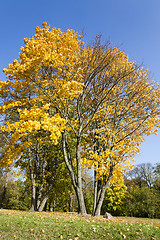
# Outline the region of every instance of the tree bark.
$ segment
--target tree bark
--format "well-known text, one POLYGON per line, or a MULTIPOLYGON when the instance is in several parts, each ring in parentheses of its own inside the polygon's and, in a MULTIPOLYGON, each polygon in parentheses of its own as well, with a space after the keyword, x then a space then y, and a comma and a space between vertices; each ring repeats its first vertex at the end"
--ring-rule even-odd
POLYGON ((31 205, 31 209, 30 207, 29 211, 36 211, 37 210, 36 201, 36 191, 35 180, 33 179, 31 180, 32 186, 32 192, 31 205))
POLYGON ((47 201, 53 185, 53 183, 51 184, 50 185, 47 192, 40 205, 38 209, 39 212, 43 211, 44 208, 47 201))
POLYGON ((81 138, 78 136, 77 135, 77 140, 76 153, 77 169, 77 188, 76 186, 77 190, 78 202, 79 210, 79 214, 85 215, 87 214, 85 204, 84 197, 82 189, 82 182, 81 167, 80 151, 80 142, 81 138))
POLYGON ((43 211, 44 208, 46 203, 47 203, 48 198, 53 186, 54 180, 56 173, 57 165, 57 161, 56 159, 56 163, 54 167, 55 167, 54 170, 52 177, 50 181, 48 189, 46 194, 41 203, 40 203, 38 208, 37 208, 39 212, 43 211))
POLYGON ((94 201, 93 212, 93 216, 94 216, 96 208, 97 201, 98 187, 98 181, 96 181, 96 171, 94 171, 94 201))
POLYGON ((78 213, 83 216, 86 216, 87 214, 86 208, 85 204, 84 197, 82 189, 82 187, 80 187, 76 186, 75 190, 78 203, 78 213))
POLYGON ((41 202, 42 197, 42 193, 44 186, 44 175, 45 161, 43 161, 42 166, 42 171, 41 184, 38 192, 37 201, 37 209, 39 209, 41 202))
POLYGON ((93 203, 95 204, 94 205, 93 216, 98 217, 96 218, 100 218, 101 209, 103 202, 106 190, 109 185, 110 182, 113 175, 112 176, 112 171, 111 169, 109 176, 107 180, 102 183, 99 179, 96 187, 98 189, 94 191, 96 191, 96 197, 94 197, 94 201, 97 201, 93 203))
POLYGON ((105 185, 101 188, 101 189, 99 198, 96 204, 96 207, 94 212, 94 216, 98 218, 100 218, 101 207, 102 207, 103 202, 105 194, 106 188, 107 188, 107 184, 105 185))
POLYGON ((28 150, 29 163, 29 167, 31 180, 32 190, 31 205, 30 211, 35 211, 37 210, 36 201, 36 173, 34 169, 33 171, 33 168, 31 156, 31 151, 30 146, 28 150))
POLYGON ((80 153, 80 137, 77 137, 76 155, 77 171, 77 176, 74 172, 73 169, 72 160, 70 155, 68 151, 67 150, 67 146, 66 133, 64 133, 66 132, 62 133, 62 146, 64 158, 65 162, 70 174, 73 186, 75 190, 78 203, 79 213, 80 214, 84 216, 87 214, 86 208, 85 205, 84 197, 82 189, 82 185, 81 170, 80 153))
POLYGON ((69 205, 69 212, 73 212, 73 197, 71 193, 69 197, 70 198, 69 205))

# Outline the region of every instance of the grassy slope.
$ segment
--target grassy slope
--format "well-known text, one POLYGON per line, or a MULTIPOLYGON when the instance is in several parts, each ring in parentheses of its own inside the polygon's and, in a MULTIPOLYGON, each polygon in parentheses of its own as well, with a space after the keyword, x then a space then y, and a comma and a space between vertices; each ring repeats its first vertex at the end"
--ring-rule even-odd
POLYGON ((59 239, 76 240, 87 239, 91 240, 112 239, 116 240, 123 239, 133 240, 137 239, 142 240, 160 240, 160 220, 156 219, 148 219, 132 218, 116 217, 111 221, 102 218, 98 219, 91 217, 84 218, 79 216, 75 213, 51 213, 45 212, 41 213, 37 212, 28 212, 8 210, 0 210, 0 239, 26 239, 24 240, 32 239, 36 240, 59 239))

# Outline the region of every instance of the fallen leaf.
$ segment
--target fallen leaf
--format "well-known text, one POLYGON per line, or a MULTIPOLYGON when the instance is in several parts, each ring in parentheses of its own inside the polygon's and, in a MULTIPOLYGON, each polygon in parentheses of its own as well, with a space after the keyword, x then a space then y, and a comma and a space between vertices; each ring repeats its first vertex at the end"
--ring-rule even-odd
POLYGON ((58 222, 60 221, 59 218, 56 218, 56 222, 60 223, 58 222))

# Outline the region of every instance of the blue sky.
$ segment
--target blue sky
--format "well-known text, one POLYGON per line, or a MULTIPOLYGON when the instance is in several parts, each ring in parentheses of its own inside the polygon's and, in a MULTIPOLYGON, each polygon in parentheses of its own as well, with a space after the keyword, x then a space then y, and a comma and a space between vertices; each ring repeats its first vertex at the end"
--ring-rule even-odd
MULTIPOLYGON (((160 0, 80 0, 29 0, 25 1, 15 0, 1 0, 0 15, 0 79, 5 81, 5 76, 2 71, 5 68, 17 57, 21 47, 23 44, 23 38, 34 35, 36 25, 41 26, 42 22, 46 21, 53 27, 61 28, 63 30, 70 28, 79 32, 83 31, 86 33, 85 40, 90 41, 94 38, 96 34, 101 34, 104 40, 110 40, 115 45, 119 47, 127 53, 130 59, 134 58, 139 63, 143 63, 151 72, 152 78, 160 83, 160 0)), ((158 135, 146 137, 146 141, 141 145, 141 156, 136 156, 137 164, 148 162, 155 163, 160 161, 160 130, 158 135)))

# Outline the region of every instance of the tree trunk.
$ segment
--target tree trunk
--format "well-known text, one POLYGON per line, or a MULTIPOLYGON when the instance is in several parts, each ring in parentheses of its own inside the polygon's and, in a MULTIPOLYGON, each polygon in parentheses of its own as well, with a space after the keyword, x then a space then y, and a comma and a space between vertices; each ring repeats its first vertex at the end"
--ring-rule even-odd
POLYGON ((64 158, 65 162, 70 174, 73 186, 75 190, 77 199, 78 200, 79 214, 83 215, 84 216, 87 214, 85 205, 83 192, 82 189, 82 185, 81 170, 80 153, 80 137, 77 137, 76 155, 77 170, 77 174, 76 176, 73 170, 72 160, 70 155, 68 143, 67 145, 66 134, 64 133, 66 132, 62 133, 62 146, 64 158))
POLYGON ((112 169, 107 180, 103 183, 99 180, 98 179, 98 183, 99 184, 95 185, 97 189, 96 191, 95 189, 96 195, 96 197, 94 197, 94 201, 97 201, 93 203, 95 204, 94 205, 93 216, 94 216, 98 218, 100 218, 101 209, 103 202, 106 190, 109 185, 110 182, 112 177, 112 169))
POLYGON ((41 201, 42 195, 43 185, 42 183, 38 192, 37 203, 37 209, 39 209, 41 201))
POLYGON ((53 201, 51 202, 50 200, 49 205, 49 211, 52 212, 54 211, 54 206, 53 201))
POLYGON ((98 187, 98 181, 95 180, 96 178, 96 171, 94 171, 94 200, 93 212, 93 216, 94 216, 96 208, 97 201, 98 187))
MULTIPOLYGON (((28 151, 29 163, 29 167, 30 173, 32 188, 32 192, 31 205, 30 211, 35 211, 37 210, 36 201, 36 170, 37 169, 33 169, 31 155, 31 150, 29 146, 28 151)), ((36 162, 35 164, 35 168, 36 168, 36 162)))
POLYGON ((83 216, 86 216, 87 214, 86 208, 85 205, 84 197, 83 193, 82 188, 80 188, 76 187, 75 190, 77 198, 78 204, 78 213, 83 216))
POLYGON ((43 211, 43 210, 48 199, 50 193, 52 189, 54 180, 56 173, 57 166, 57 162, 56 160, 55 168, 53 173, 52 178, 50 181, 49 185, 48 190, 44 198, 39 206, 38 211, 41 211, 39 212, 43 211))
POLYGON ((48 191, 42 201, 38 209, 39 212, 43 211, 44 208, 49 196, 51 189, 49 190, 48 191))
POLYGON ((33 179, 32 184, 32 192, 31 205, 30 211, 36 211, 37 210, 36 201, 36 191, 35 182, 33 179))
POLYGON ((70 193, 69 198, 70 199, 69 204, 69 212, 73 212, 73 197, 72 193, 70 193))
POLYGON ((43 161, 42 166, 42 170, 41 174, 42 174, 41 180, 41 184, 38 192, 37 201, 37 209, 39 209, 42 197, 42 193, 44 186, 44 175, 45 165, 45 161, 43 161))
POLYGON ((43 210, 46 212, 47 210, 47 200, 46 202, 43 210))
POLYGON ((77 135, 77 140, 76 153, 77 169, 77 186, 76 186, 78 204, 79 208, 79 214, 84 215, 86 215, 87 214, 85 204, 84 197, 82 189, 82 174, 81 176, 82 172, 81 167, 80 146, 80 142, 81 138, 78 136, 77 135))
POLYGON ((105 193, 107 186, 106 184, 105 186, 103 186, 100 192, 100 195, 97 203, 96 206, 94 213, 94 216, 98 218, 100 218, 101 207, 102 207, 103 202, 105 194, 105 193))

